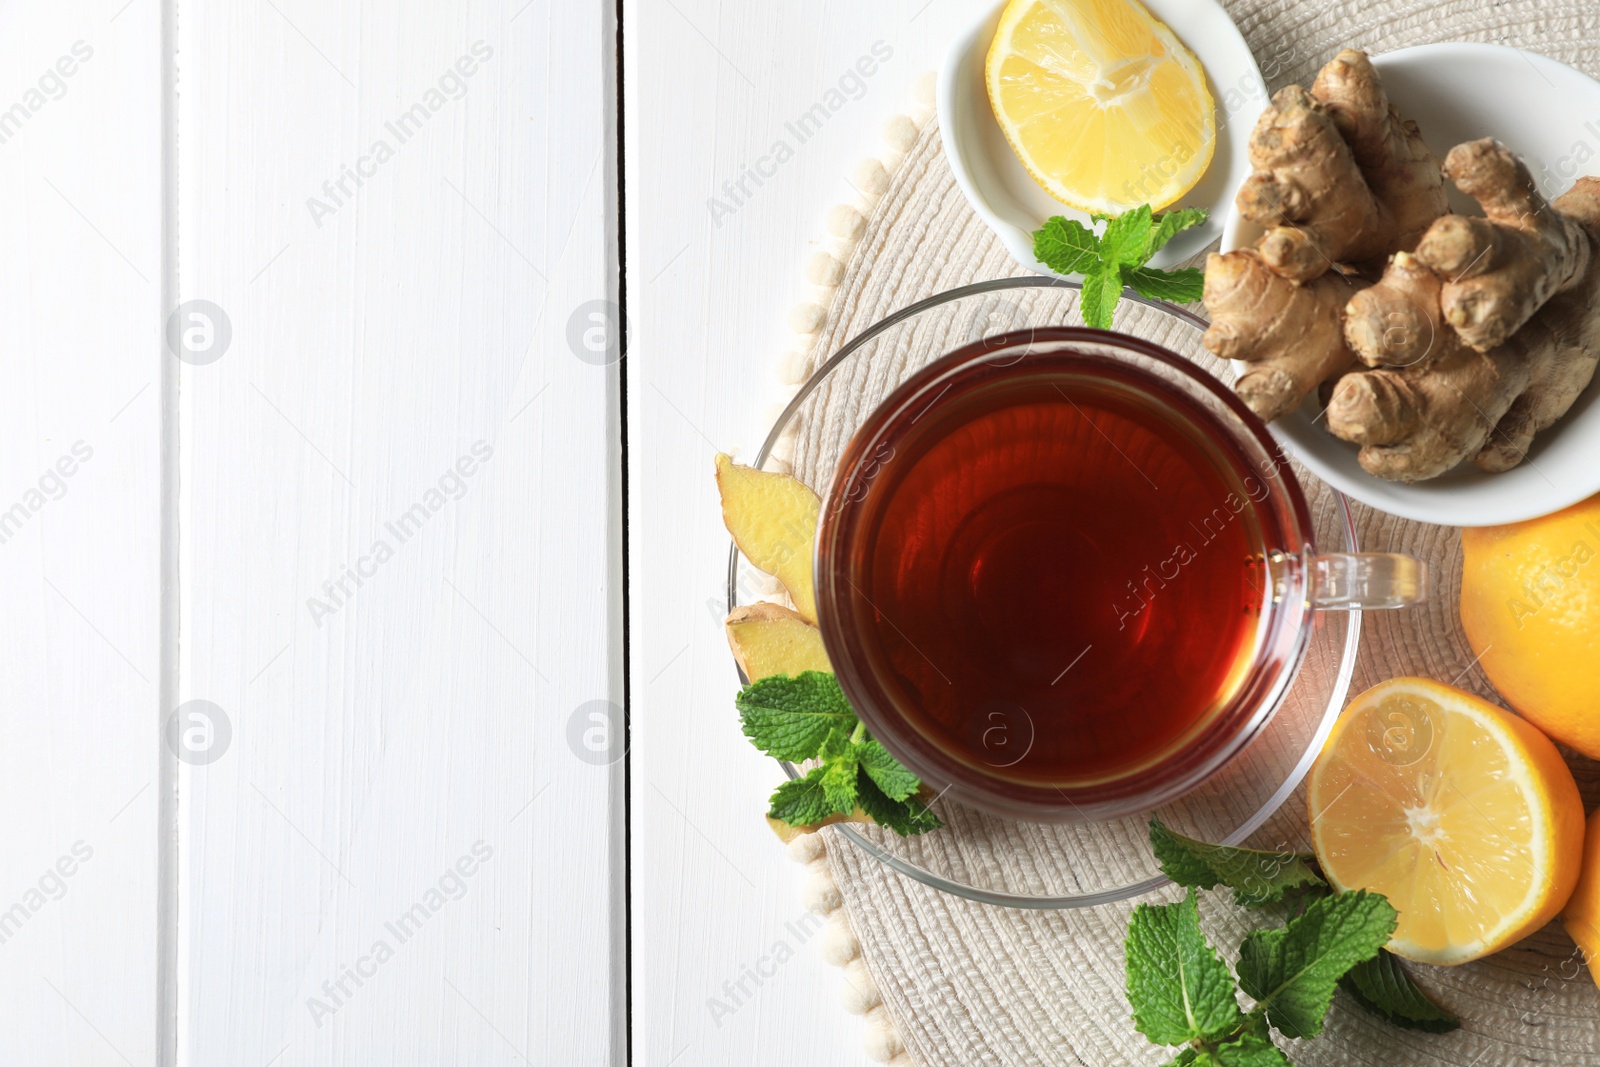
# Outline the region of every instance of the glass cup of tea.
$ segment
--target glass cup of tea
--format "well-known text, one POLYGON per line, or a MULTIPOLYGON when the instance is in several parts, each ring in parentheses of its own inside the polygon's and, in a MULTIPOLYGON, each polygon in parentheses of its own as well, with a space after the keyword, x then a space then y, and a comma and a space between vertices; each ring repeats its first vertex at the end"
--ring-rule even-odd
POLYGON ((866 418, 844 450, 820 519, 816 544, 817 614, 839 683, 873 736, 937 792, 992 814, 1037 821, 1092 821, 1151 811, 1198 787, 1260 734, 1286 696, 1306 651, 1313 614, 1320 610, 1399 608, 1426 598, 1426 566, 1407 555, 1320 553, 1304 491, 1264 424, 1221 383, 1188 360, 1146 340, 1082 327, 1042 327, 981 339, 939 359, 906 380, 866 418))

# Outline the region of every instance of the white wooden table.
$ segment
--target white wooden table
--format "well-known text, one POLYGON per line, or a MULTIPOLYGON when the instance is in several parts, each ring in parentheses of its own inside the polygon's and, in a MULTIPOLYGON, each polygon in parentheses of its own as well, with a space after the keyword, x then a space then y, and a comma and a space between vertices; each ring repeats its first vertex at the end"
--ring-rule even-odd
POLYGON ((725 551, 709 469, 714 449, 755 446, 804 257, 845 179, 974 5, 970 0, 725 4, 708 0, 395 0, 379 5, 303 0, 13 0, 0 7, 0 303, 7 330, 0 435, 0 801, 10 813, 0 857, 0 1063, 37 1067, 863 1063, 856 1023, 837 1007, 838 975, 795 938, 796 873, 759 818, 776 772, 737 731, 718 608, 725 551), (880 42, 892 56, 730 215, 708 206, 880 42))

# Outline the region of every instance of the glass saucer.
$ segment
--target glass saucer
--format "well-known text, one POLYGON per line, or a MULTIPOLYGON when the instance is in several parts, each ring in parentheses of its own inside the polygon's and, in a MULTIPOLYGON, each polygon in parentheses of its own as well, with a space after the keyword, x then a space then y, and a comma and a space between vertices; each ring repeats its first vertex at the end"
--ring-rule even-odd
MULTIPOLYGON (((779 418, 754 460, 756 466, 793 473, 826 498, 840 454, 860 423, 901 382, 933 360, 967 343, 1032 326, 1077 323, 1078 284, 1054 278, 1024 277, 974 283, 916 302, 862 330, 820 365, 779 418), (783 464, 773 460, 774 447, 792 437, 792 459, 783 464)), ((836 826, 833 831, 889 867, 928 886, 971 900, 1009 907, 1055 909, 1092 906, 1148 893, 1164 883, 1147 840, 1148 815, 1095 823, 1037 823, 995 816, 941 798, 932 804, 946 826, 918 837, 904 838, 874 826, 836 826)), ((1284 804, 1301 783, 1347 697, 1361 631, 1359 612, 1320 612, 1315 615, 1307 655, 1287 697, 1267 726, 1225 768, 1194 791, 1153 813, 1180 834, 1231 845, 1244 841, 1284 804)), ((1199 345, 1206 321, 1182 308, 1123 294, 1112 329, 1155 342, 1230 383, 1234 372, 1199 345)), ((1348 500, 1295 463, 1294 468, 1312 508, 1318 548, 1334 552, 1359 551, 1348 500)), ((731 549, 727 591, 729 607, 752 600, 768 581, 731 549)))

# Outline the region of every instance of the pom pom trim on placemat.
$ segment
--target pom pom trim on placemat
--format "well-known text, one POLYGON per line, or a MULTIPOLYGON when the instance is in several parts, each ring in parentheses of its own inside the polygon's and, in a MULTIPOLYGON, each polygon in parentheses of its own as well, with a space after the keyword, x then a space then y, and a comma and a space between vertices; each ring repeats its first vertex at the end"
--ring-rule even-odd
MULTIPOLYGON (((936 73, 928 72, 918 78, 912 112, 894 117, 884 125, 882 153, 858 162, 848 180, 855 194, 851 201, 835 205, 827 212, 827 237, 803 267, 808 288, 787 319, 794 336, 791 347, 778 358, 774 371, 784 394, 763 412, 764 425, 773 424, 819 363, 818 340, 828 321, 836 291, 865 230, 868 216, 889 187, 891 174, 902 164, 921 131, 934 115, 936 73)), ((788 846, 790 857, 805 868, 802 896, 805 907, 827 920, 818 948, 823 960, 842 969, 841 1003, 846 1011, 865 1019, 864 1046, 869 1059, 896 1067, 915 1067, 866 965, 840 892, 830 872, 822 833, 810 833, 797 836, 788 846)), ((768 469, 791 474, 798 421, 791 421, 770 451, 768 469)))

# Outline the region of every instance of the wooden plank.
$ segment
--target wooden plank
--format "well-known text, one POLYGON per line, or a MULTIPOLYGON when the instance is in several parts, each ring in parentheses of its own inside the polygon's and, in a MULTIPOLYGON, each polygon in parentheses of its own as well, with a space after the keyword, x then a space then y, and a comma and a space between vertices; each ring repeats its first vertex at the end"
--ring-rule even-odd
POLYGON ((877 153, 883 123, 911 107, 916 78, 938 64, 947 40, 973 10, 950 0, 792 5, 628 1, 625 5, 629 364, 632 823, 634 1051, 637 1063, 865 1063, 858 1025, 838 1007, 841 978, 801 935, 800 874, 760 818, 780 772, 741 737, 732 704, 738 681, 719 626, 728 539, 721 529, 711 473, 713 451, 741 446, 752 456, 765 432, 760 413, 778 394, 772 366, 788 344, 787 313, 802 291, 802 264, 824 234, 827 210, 852 196, 846 179, 859 159, 877 153), (789 124, 834 96, 841 102, 800 139, 789 124), (869 78, 855 64, 874 57, 869 78))
POLYGON ((180 768, 179 1057, 190 1064, 614 1063, 621 1057, 620 762, 583 746, 590 712, 619 700, 616 364, 572 343, 612 291, 607 171, 609 6, 598 1, 504 0, 457 6, 414 0, 381 10, 296 0, 179 1, 179 283, 182 299, 214 302, 232 334, 220 359, 184 368, 181 573, 183 696, 215 702, 232 729, 222 758, 180 768))
POLYGON ((160 570, 161 504, 161 10, 148 2, 135 7, 33 4, 0 7, 0 195, 0 229, 7 237, 0 263, 0 311, 7 328, 0 412, 0 582, 8 607, 0 621, 0 805, 12 814, 0 858, 0 999, 8 1006, 0 1033, 0 1062, 51 1065, 152 1064, 156 1056, 158 731, 161 714, 160 570))

